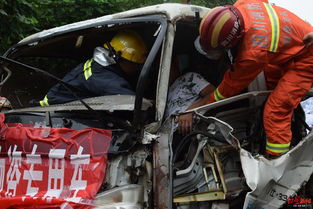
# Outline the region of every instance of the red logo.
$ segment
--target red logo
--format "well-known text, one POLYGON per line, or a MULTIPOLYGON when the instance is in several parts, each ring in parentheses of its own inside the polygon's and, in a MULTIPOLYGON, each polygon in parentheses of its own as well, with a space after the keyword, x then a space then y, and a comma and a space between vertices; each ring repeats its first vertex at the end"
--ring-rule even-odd
POLYGON ((287 201, 287 205, 289 206, 296 207, 304 207, 312 204, 312 199, 310 198, 306 198, 299 196, 291 196, 293 197, 288 197, 287 201))

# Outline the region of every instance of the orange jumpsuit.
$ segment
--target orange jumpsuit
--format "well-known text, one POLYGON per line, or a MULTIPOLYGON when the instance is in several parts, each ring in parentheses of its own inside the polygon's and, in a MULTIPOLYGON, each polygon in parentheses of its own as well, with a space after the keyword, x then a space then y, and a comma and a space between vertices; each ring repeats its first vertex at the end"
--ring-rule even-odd
POLYGON ((303 36, 312 31, 313 31, 310 25, 289 11, 280 7, 269 4, 267 0, 238 0, 234 5, 241 13, 244 19, 245 34, 241 43, 233 65, 234 71, 228 70, 225 74, 222 82, 211 96, 209 103, 233 96, 239 93, 250 84, 261 71, 263 71, 274 79, 272 83, 268 80, 269 87, 275 89, 269 96, 264 109, 264 125, 267 137, 266 148, 266 152, 273 155, 279 155, 288 151, 292 137, 291 128, 291 118, 294 110, 308 91, 312 86, 313 78, 313 53, 312 49, 306 49, 303 43, 303 36))

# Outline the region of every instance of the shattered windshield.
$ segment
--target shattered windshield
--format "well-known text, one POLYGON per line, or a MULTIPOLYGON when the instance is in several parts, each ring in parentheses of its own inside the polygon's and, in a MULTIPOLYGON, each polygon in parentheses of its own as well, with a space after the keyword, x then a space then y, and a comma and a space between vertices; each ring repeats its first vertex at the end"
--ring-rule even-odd
MULTIPOLYGON (((10 56, 12 57, 14 62, 22 63, 22 65, 12 63, 4 65, 4 69, 9 70, 11 75, 7 82, 1 87, 1 95, 6 97, 10 102, 13 109, 21 109, 32 111, 46 111, 47 109, 56 111, 67 110, 81 110, 90 109, 114 111, 115 110, 134 110, 135 98, 137 84, 141 70, 145 62, 150 50, 154 43, 159 28, 158 24, 148 24, 142 23, 107 31, 107 27, 92 28, 76 31, 39 42, 33 43, 15 50, 10 56), (28 65, 34 69, 28 68, 23 65, 28 65), (128 45, 123 45, 124 42, 128 42, 128 45)), ((144 91, 144 99, 142 109, 147 110, 152 104, 155 98, 157 69, 158 65, 154 65, 151 71, 155 71, 152 75, 147 78, 154 87, 144 91)))

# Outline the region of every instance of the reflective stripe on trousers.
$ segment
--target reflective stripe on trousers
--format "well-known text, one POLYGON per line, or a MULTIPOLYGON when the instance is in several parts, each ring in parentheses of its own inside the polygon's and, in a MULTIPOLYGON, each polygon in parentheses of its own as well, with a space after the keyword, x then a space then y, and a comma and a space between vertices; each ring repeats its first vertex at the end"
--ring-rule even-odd
POLYGON ((276 155, 280 155, 289 151, 290 145, 290 143, 284 144, 277 144, 271 143, 267 141, 266 144, 266 151, 271 153, 272 154, 276 155))

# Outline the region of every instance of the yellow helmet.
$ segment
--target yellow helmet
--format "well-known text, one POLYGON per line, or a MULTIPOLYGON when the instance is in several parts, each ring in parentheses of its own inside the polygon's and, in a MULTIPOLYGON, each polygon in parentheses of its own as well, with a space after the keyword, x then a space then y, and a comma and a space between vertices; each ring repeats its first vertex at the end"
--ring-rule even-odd
MULTIPOLYGON (((135 31, 129 30, 125 30, 119 32, 114 36, 110 42, 110 44, 114 50, 115 50, 116 54, 129 61, 136 63, 144 63, 146 59, 147 48, 145 43, 141 36, 137 33, 135 31)), ((106 43, 104 46, 105 48, 109 49, 109 48, 106 43)))

